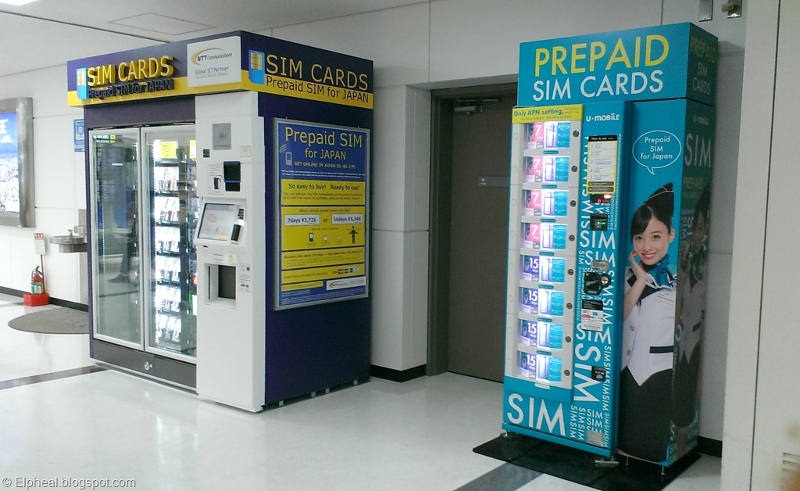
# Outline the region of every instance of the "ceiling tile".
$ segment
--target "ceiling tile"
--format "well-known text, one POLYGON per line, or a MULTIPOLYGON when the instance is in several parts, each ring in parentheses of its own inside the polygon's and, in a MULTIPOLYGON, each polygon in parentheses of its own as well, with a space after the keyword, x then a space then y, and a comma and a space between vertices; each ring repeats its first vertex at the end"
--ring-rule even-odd
POLYGON ((214 26, 207 25, 176 18, 153 13, 147 13, 110 21, 111 24, 136 28, 141 30, 171 35, 179 35, 213 28, 214 26))

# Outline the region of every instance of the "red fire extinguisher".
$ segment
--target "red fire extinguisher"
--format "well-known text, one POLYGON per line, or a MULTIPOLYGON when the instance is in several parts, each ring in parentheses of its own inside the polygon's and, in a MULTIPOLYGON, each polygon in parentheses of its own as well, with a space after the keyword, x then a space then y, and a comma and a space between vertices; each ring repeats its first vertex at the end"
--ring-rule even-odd
POLYGON ((31 274, 31 294, 38 295, 44 293, 44 277, 42 272, 39 266, 37 265, 31 274))

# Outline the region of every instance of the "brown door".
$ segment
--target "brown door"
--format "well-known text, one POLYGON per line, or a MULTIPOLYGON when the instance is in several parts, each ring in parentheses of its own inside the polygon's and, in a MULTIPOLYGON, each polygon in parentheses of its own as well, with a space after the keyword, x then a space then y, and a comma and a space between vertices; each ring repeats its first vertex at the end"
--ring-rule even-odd
POLYGON ((502 381, 504 364, 504 330, 506 303, 506 284, 508 217, 511 110, 516 102, 513 94, 492 97, 482 96, 476 100, 462 98, 453 103, 451 181, 450 187, 449 276, 448 370, 455 372, 491 380, 502 381), (476 111, 469 112, 474 101, 476 111))

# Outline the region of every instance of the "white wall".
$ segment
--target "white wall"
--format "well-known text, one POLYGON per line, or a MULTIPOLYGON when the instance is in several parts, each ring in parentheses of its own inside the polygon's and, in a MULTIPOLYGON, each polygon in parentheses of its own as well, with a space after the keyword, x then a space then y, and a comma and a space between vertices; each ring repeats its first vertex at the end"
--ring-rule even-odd
POLYGON ((800 170, 797 145, 797 116, 800 112, 800 100, 797 96, 797 88, 800 77, 800 32, 797 28, 800 22, 800 2, 783 0, 780 4, 780 19, 775 78, 775 101, 772 124, 772 148, 770 157, 762 295, 762 309, 756 393, 752 489, 775 489, 781 485, 781 468, 783 452, 791 453, 796 467, 800 460, 800 388, 794 373, 800 347, 800 320, 795 311, 799 293, 800 263, 798 259, 800 235, 797 205, 800 170))
MULTIPOLYGON (((73 142, 73 120, 82 118, 82 110, 68 107, 66 100, 66 65, 0 78, 0 98, 33 97, 34 137, 35 227, 30 230, 0 225, 0 286, 26 291, 30 290, 30 272, 40 261, 34 251, 33 232, 38 231, 50 235, 62 235, 79 223, 78 209, 85 208, 84 154, 75 152, 73 142)), ((48 291, 51 296, 66 300, 85 303, 87 299, 81 297, 81 276, 87 273, 80 268, 80 254, 60 253, 49 243, 44 265, 48 291)))
POLYGON ((800 66, 796 53, 800 48, 800 35, 796 28, 800 18, 800 4, 792 1, 771 0, 760 2, 758 11, 751 12, 747 22, 747 52, 745 63, 738 190, 734 238, 727 378, 736 381, 727 388, 722 489, 781 489, 781 467, 784 451, 800 459, 800 396, 794 374, 800 337, 800 323, 794 311, 798 289, 795 280, 800 274, 800 265, 796 259, 800 234, 796 212, 796 184, 800 178, 796 146, 796 119, 800 106, 796 89, 800 66))
MULTIPOLYGON (((33 97, 34 135, 35 227, 30 230, 0 225, 0 286, 29 292, 31 271, 40 259, 34 254, 33 232, 39 231, 49 235, 62 235, 79 223, 79 209, 85 209, 85 184, 84 153, 74 151, 73 138, 73 120, 83 118, 83 109, 69 107, 67 103, 67 78, 66 63, 58 63, 71 52, 70 58, 77 58, 153 45, 153 41, 97 30, 92 30, 70 25, 49 26, 58 30, 63 42, 60 46, 44 48, 41 56, 53 61, 53 67, 0 77, 0 98, 33 97)), ((45 258, 45 272, 48 292, 52 297, 86 304, 86 255, 78 253, 61 253, 48 243, 48 253, 45 258)), ((16 42, 39 46, 35 30, 41 23, 35 25, 28 19, 20 18, 22 35, 14 38, 16 42)))
POLYGON ((737 191, 733 245, 727 357, 728 357, 726 380, 735 381, 726 387, 722 471, 722 489, 748 489, 750 484, 758 361, 758 343, 761 318, 761 294, 763 278, 765 223, 767 206, 774 85, 778 12, 778 0, 763 2, 761 8, 747 12, 747 35, 744 67, 737 191))

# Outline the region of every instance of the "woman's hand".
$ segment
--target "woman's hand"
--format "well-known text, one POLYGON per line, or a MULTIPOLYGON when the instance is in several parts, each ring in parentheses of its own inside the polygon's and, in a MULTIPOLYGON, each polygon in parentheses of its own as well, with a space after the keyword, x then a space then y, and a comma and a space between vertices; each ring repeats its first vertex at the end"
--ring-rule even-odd
POLYGON ((636 283, 640 283, 640 281, 643 285, 646 281, 647 274, 641 264, 636 259, 636 252, 632 251, 628 258, 632 270, 634 274, 636 279, 636 283))
POLYGON ((646 284, 647 273, 639 262, 636 261, 636 254, 634 250, 628 257, 631 269, 635 277, 635 282, 624 295, 624 318, 627 318, 637 303, 645 288, 646 284))

